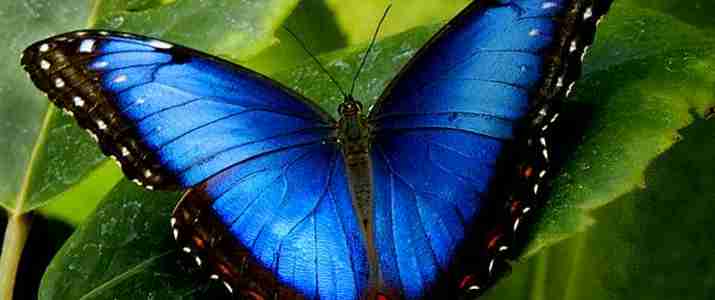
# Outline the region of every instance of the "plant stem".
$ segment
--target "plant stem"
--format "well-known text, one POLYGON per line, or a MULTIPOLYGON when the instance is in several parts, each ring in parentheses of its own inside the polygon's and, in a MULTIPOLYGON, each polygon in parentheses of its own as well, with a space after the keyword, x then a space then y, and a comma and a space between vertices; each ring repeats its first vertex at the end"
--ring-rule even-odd
POLYGON ((5 233, 0 260, 0 299, 13 299, 13 292, 15 284, 17 271, 23 251, 29 232, 32 219, 30 214, 12 214, 8 216, 8 221, 5 233))
POLYGON ((8 209, 8 222, 6 228, 2 249, 0 253, 0 299, 5 300, 9 300, 13 299, 13 292, 16 281, 16 277, 23 250, 29 234, 32 218, 31 213, 24 213, 25 208, 36 159, 47 138, 47 133, 51 118, 55 110, 50 106, 45 114, 39 135, 28 160, 27 171, 24 175, 18 195, 13 209, 8 209))

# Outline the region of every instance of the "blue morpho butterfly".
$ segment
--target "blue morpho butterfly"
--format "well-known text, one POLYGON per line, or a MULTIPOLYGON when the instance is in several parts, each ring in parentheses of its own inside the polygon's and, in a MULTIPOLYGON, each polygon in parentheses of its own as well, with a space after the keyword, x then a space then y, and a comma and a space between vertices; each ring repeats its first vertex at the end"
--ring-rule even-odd
POLYGON ((556 118, 555 105, 568 94, 580 72, 582 59, 594 37, 596 26, 612 0, 475 0, 430 40, 404 68, 367 114, 360 103, 348 95, 340 107, 338 121, 307 99, 272 80, 224 60, 160 40, 123 33, 99 31, 76 31, 37 42, 25 50, 22 63, 34 82, 58 106, 75 116, 79 124, 97 139, 102 150, 120 163, 126 176, 150 189, 188 189, 171 218, 172 232, 182 248, 232 292, 251 299, 390 299, 457 298, 480 293, 505 267, 520 222, 537 201, 548 167, 547 131, 556 118))

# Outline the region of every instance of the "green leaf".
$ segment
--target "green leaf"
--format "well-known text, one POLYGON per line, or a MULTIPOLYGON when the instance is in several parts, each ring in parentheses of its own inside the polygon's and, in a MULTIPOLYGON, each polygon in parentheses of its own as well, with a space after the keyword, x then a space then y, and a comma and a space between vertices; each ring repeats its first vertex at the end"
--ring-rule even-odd
POLYGON ((715 258, 712 254, 715 236, 710 229, 715 225, 712 216, 715 205, 715 173, 713 169, 715 163, 715 121, 699 119, 679 132, 683 139, 649 164, 645 172, 645 180, 642 187, 637 187, 603 207, 593 210, 591 215, 598 222, 586 231, 535 256, 516 265, 511 275, 495 287, 485 299, 697 299, 710 299, 713 288, 715 258))
POLYGON ((156 299, 177 299, 191 293, 195 288, 190 277, 183 276, 183 271, 177 261, 177 248, 169 233, 169 220, 172 208, 179 198, 180 193, 149 192, 126 180, 114 188, 95 213, 82 225, 76 231, 59 252, 47 271, 42 283, 39 299, 131 299, 152 297, 156 299))
POLYGON ((298 2, 297 0, 255 0, 238 2, 229 0, 213 1, 198 1, 181 0, 139 11, 131 10, 116 11, 113 9, 105 10, 99 9, 96 27, 137 33, 162 38, 210 53, 224 56, 237 60, 243 60, 255 55, 277 41, 273 35, 280 24, 291 12, 298 2))
MULTIPOLYGON (((677 298, 668 285, 673 280, 681 291, 688 287, 695 288, 687 295, 705 295, 710 288, 713 265, 710 253, 714 239, 705 233, 713 190, 708 183, 712 182, 713 148, 712 122, 701 119, 709 108, 715 106, 715 42, 704 30, 660 11, 641 8, 639 0, 618 1, 600 31, 596 45, 587 61, 586 74, 577 86, 577 92, 564 104, 560 132, 552 142, 558 144, 556 156, 564 162, 552 186, 552 195, 542 211, 524 261, 486 297, 497 299, 653 298, 662 294, 677 298), (672 274, 692 274, 705 278, 696 283, 672 274), (673 166, 660 170, 659 163, 673 156, 673 166), (654 289, 649 272, 656 272, 655 282, 663 284, 654 289), (671 170, 679 170, 681 178, 671 181, 671 170), (672 226, 691 216, 696 217, 684 225, 672 226), (661 240, 663 236, 673 239, 673 244, 661 240), (680 195, 687 197, 689 205, 684 205, 680 195), (542 250, 567 239, 546 251, 542 250), (693 272, 699 266, 706 270, 693 272), (673 262, 664 266, 657 262, 673 262)), ((174 243, 169 241, 167 219, 179 195, 145 192, 122 183, 103 202, 97 213, 74 235, 57 256, 43 279, 40 298, 126 299, 159 295, 166 298, 202 297, 203 280, 177 270, 174 243), (102 234, 102 228, 116 230, 118 234, 102 234)), ((422 26, 378 42, 359 83, 356 97, 370 105, 400 68, 439 26, 422 26)), ((275 78, 315 100, 330 112, 335 113, 337 104, 342 100, 335 88, 311 61, 289 70, 276 73, 275 78)), ((321 57, 327 67, 344 85, 348 85, 364 51, 365 43, 321 57)), ((338 16, 356 8, 347 4, 342 8, 337 2, 333 8, 338 16)))
POLYGON ((713 96, 715 57, 711 50, 715 45, 715 40, 698 33, 690 26, 656 11, 632 8, 627 5, 616 5, 609 16, 600 35, 594 54, 587 62, 598 59, 606 62, 596 63, 577 86, 577 92, 565 106, 564 118, 570 128, 581 127, 583 132, 566 131, 563 140, 574 134, 580 137, 570 158, 555 182, 552 195, 547 204, 530 251, 534 251, 585 229, 593 220, 584 213, 587 209, 603 206, 644 183, 643 173, 650 162, 680 139, 678 131, 694 121, 694 115, 703 116, 715 103, 713 96), (649 24, 648 35, 641 34, 642 24, 649 24), (619 41, 617 47, 610 41, 619 41), (660 47, 653 46, 660 41, 660 47))
POLYGON ((440 23, 453 17, 471 1, 467 0, 421 1, 417 5, 416 1, 408 0, 326 0, 327 5, 333 8, 337 22, 345 33, 349 45, 355 45, 364 43, 370 40, 385 9, 390 5, 393 5, 380 32, 386 36, 391 36, 421 26, 440 23))
POLYGON ((715 18, 713 18, 712 13, 715 9, 715 2, 708 0, 693 0, 689 1, 667 0, 640 0, 636 1, 632 1, 644 8, 654 9, 673 16, 684 22, 700 29, 712 31, 715 30, 715 18))

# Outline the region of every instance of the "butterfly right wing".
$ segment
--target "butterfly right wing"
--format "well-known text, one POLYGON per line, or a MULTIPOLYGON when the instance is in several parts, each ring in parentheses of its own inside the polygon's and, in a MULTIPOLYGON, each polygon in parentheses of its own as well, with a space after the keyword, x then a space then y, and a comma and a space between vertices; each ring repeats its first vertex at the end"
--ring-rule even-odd
POLYGON ((494 279, 504 250, 512 247, 512 238, 523 217, 542 196, 545 175, 549 173, 547 131, 556 114, 554 107, 556 102, 567 95, 580 73, 582 55, 593 40, 597 23, 610 6, 611 0, 476 0, 451 21, 419 51, 390 85, 371 111, 369 121, 371 128, 370 153, 374 191, 375 243, 379 255, 382 285, 386 292, 405 295, 410 300, 430 295, 445 297, 445 293, 470 293, 482 289, 494 279))

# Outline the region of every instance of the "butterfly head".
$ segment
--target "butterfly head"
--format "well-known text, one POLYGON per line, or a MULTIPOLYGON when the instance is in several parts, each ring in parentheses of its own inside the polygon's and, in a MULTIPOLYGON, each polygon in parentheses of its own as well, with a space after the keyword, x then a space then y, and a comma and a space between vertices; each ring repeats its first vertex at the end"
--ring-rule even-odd
POLYGON ((350 143, 359 143, 365 135, 365 131, 366 125, 363 121, 363 117, 361 114, 363 107, 362 103, 356 100, 351 96, 347 96, 344 102, 338 107, 338 111, 341 117, 339 123, 339 129, 341 140, 350 143))
POLYGON ((338 109, 338 113, 344 118, 356 116, 360 114, 363 108, 362 103, 356 100, 351 96, 347 96, 344 102, 339 105, 338 109))

